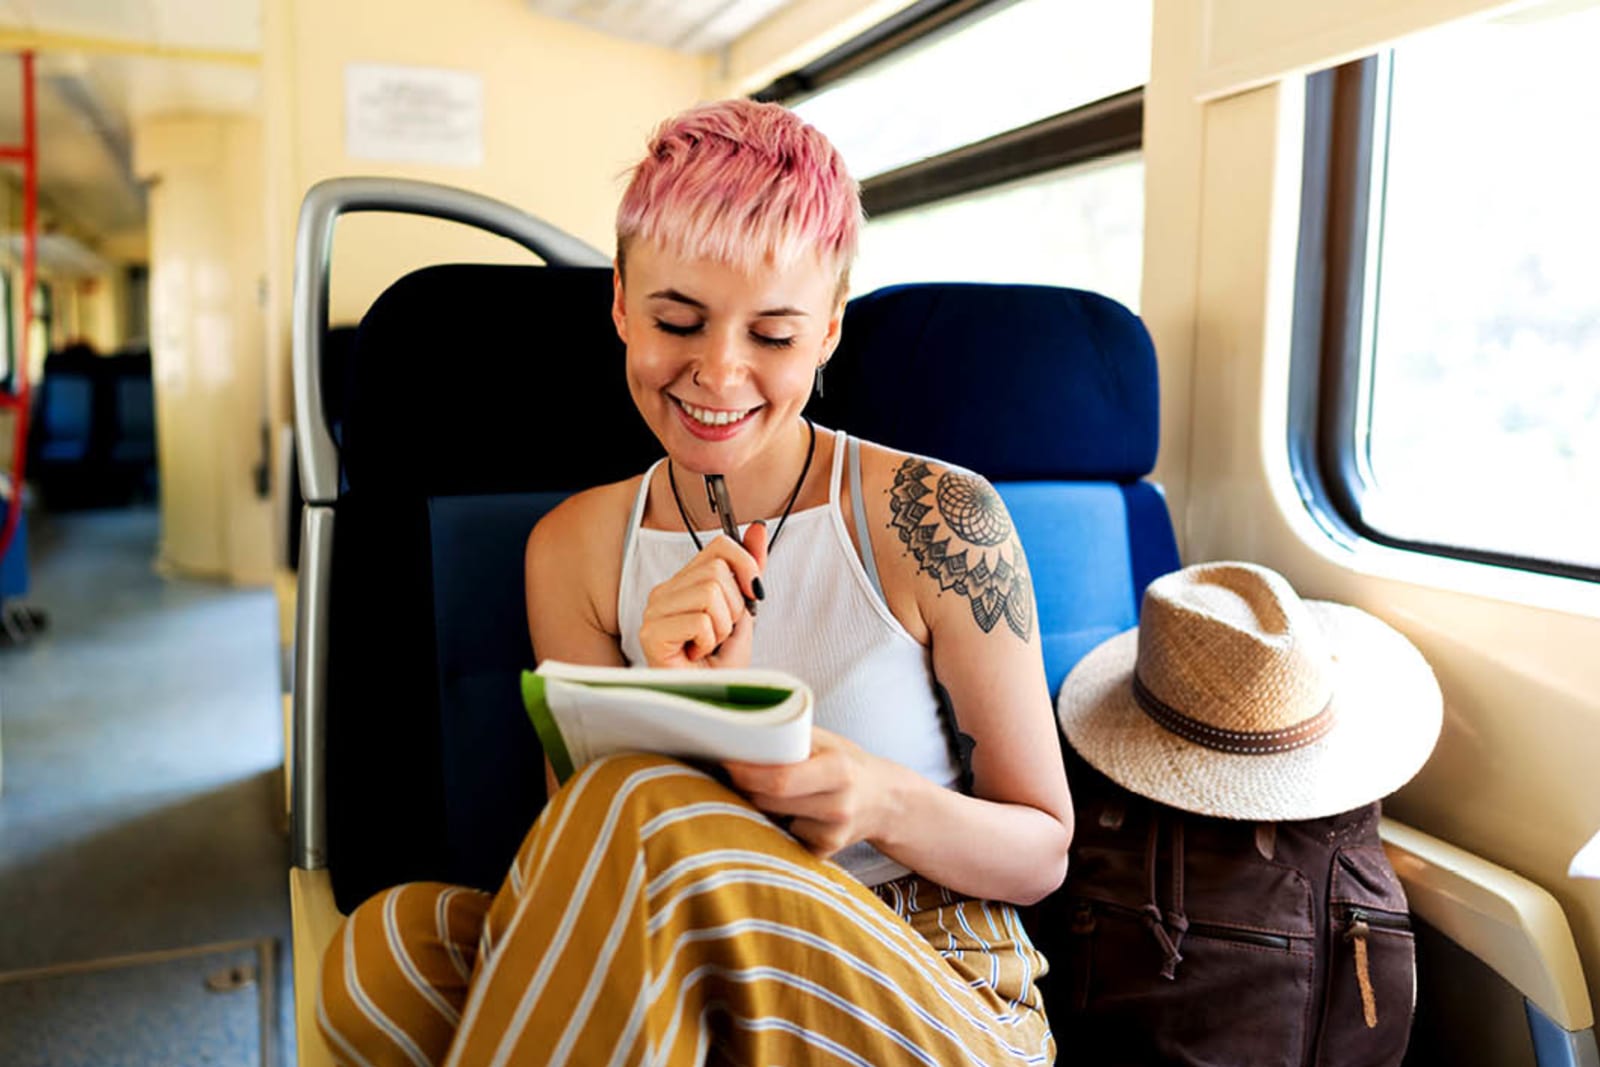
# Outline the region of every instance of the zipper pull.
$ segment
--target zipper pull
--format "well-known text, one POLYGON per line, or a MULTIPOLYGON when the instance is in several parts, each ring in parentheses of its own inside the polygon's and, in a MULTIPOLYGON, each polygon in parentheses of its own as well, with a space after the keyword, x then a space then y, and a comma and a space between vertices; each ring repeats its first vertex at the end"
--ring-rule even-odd
POLYGON ((1377 1024, 1375 995, 1370 976, 1367 939, 1371 931, 1365 913, 1358 908, 1350 913, 1350 923, 1343 935, 1344 940, 1353 944, 1355 957, 1356 973, 1362 1004, 1364 1020, 1368 1029, 1374 1029, 1377 1024))

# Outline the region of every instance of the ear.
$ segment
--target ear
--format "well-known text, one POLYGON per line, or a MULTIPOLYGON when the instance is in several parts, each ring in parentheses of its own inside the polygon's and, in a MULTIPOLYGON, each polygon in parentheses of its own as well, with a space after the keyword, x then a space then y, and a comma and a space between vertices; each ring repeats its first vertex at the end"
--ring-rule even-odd
POLYGON ((842 336, 842 324, 846 303, 842 296, 833 310, 828 322, 825 335, 822 342, 819 366, 824 365, 831 360, 842 336))
POLYGON ((624 285, 620 267, 614 264, 613 275, 613 301, 611 313, 615 328, 624 345, 628 343, 627 320, 624 295, 624 285))

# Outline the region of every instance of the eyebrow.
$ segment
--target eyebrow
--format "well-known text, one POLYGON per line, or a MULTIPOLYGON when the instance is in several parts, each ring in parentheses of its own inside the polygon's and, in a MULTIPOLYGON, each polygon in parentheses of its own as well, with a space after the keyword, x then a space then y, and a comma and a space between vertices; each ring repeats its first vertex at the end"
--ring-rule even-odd
MULTIPOLYGON (((650 293, 648 299, 662 299, 683 304, 703 312, 709 310, 704 303, 675 289, 668 288, 650 293)), ((762 310, 756 313, 756 318, 791 317, 807 317, 808 312, 790 305, 762 310)))

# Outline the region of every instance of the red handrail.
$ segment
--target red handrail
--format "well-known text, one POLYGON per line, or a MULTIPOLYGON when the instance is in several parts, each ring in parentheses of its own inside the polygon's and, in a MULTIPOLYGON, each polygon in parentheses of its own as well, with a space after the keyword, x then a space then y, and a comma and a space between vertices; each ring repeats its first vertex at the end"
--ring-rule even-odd
POLYGON ((23 143, 19 146, 0 146, 0 162, 20 162, 24 170, 24 221, 22 327, 15 354, 12 389, 0 391, 0 407, 15 411, 11 493, 6 504, 4 523, 0 528, 0 558, 4 558, 14 539, 21 514, 30 407, 29 350, 36 276, 37 222, 37 156, 34 55, 32 51, 22 52, 23 143))

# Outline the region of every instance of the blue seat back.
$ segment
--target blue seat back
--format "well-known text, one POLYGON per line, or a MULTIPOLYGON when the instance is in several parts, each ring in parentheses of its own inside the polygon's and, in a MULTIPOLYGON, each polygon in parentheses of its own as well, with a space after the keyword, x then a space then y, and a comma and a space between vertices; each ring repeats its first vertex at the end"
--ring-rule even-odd
POLYGON ((1135 624, 1144 588, 1151 579, 1179 566, 1170 520, 1158 489, 1142 479, 1153 467, 1158 443, 1159 405, 1155 355, 1146 329, 1130 310, 1100 294, 1056 287, 949 283, 890 287, 859 297, 847 309, 841 346, 825 372, 825 395, 811 406, 815 418, 870 440, 969 468, 992 480, 1006 501, 1029 558, 1051 695, 1080 657, 1104 639, 1135 624))
MULTIPOLYGON (((622 349, 611 323, 608 269, 447 265, 416 272, 390 287, 360 323, 347 384, 332 567, 326 752, 328 856, 337 902, 347 911, 381 887, 412 879, 439 879, 494 889, 543 798, 542 752, 520 704, 516 674, 534 661, 527 637, 521 562, 527 533, 543 513, 573 490, 639 474, 661 451, 628 397, 622 349), (495 316, 464 314, 466 308, 505 308, 495 316)), ((1153 463, 1156 421, 1154 359, 1137 318, 1094 294, 1035 287, 915 286, 854 300, 816 419, 874 441, 967 466, 992 478, 1006 497, 1030 556, 1052 690, 1073 661, 1101 638, 1132 624, 1144 582, 1177 564, 1165 511, 1156 490, 1138 480, 1153 463)))
POLYGON ((41 396, 36 414, 34 433, 37 437, 36 458, 45 463, 83 463, 90 458, 93 422, 95 383, 87 369, 59 368, 47 374, 40 388, 41 396))

